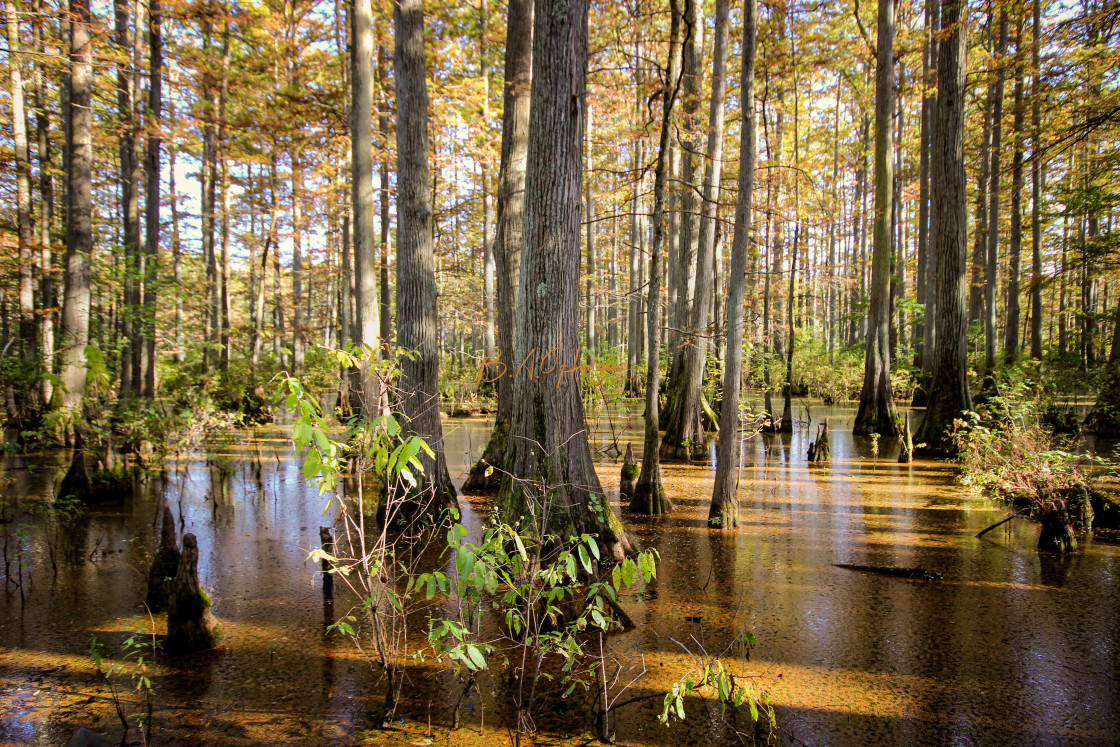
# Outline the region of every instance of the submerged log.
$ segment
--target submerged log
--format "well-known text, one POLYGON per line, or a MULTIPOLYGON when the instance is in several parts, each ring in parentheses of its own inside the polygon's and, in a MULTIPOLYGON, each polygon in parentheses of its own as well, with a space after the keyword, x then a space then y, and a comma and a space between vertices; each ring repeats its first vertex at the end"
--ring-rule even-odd
POLYGON ((151 613, 161 612, 167 609, 170 600, 173 582, 177 575, 181 555, 176 542, 175 521, 169 506, 164 502, 160 544, 154 556, 149 570, 148 587, 145 603, 151 613))
POLYGON ((164 648, 170 654, 184 654, 207 650, 216 646, 221 636, 221 627, 210 611, 211 599, 208 593, 201 587, 197 573, 198 553, 197 540, 191 532, 183 536, 183 545, 177 573, 172 586, 167 618, 168 630, 164 648))
POLYGON ((925 581, 942 580, 942 573, 917 567, 913 568, 890 566, 876 566, 845 564, 834 564, 835 567, 851 570, 912 580, 920 580, 925 581))
POLYGON ((633 453, 632 444, 628 442, 621 471, 620 490, 620 496, 630 498, 634 498, 635 484, 635 480, 638 474, 638 467, 633 453))

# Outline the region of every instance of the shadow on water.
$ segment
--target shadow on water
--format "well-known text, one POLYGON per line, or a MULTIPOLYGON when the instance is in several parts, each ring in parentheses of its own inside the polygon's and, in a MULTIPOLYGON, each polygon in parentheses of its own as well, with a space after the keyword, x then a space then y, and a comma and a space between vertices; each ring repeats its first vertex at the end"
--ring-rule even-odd
MULTIPOLYGON (((664 479, 675 511, 659 519, 622 516, 633 536, 662 554, 658 579, 622 593, 621 600, 640 627, 607 639, 618 657, 646 663, 648 673, 626 697, 657 694, 692 664, 684 647, 720 650, 744 628, 758 640, 749 662, 737 664, 772 695, 784 741, 800 744, 1104 744, 1120 740, 1120 615, 1120 548, 1086 540, 1073 558, 1044 557, 1033 551, 1037 527, 1016 521, 980 540, 974 535, 1007 512, 953 483, 951 465, 927 462, 897 465, 897 444, 850 437, 853 408, 797 407, 802 427, 792 436, 757 436, 743 443, 738 532, 714 532, 705 524, 713 464, 664 464, 664 479), (835 564, 919 567, 942 573, 942 582, 918 582, 847 570, 835 564), (805 457, 813 428, 826 417, 830 419, 833 462, 809 467, 805 457)), ((203 455, 177 465, 126 500, 94 507, 65 531, 78 562, 63 562, 52 574, 42 514, 30 509, 53 490, 61 463, 52 455, 5 455, 5 538, 23 548, 25 595, 6 582, 0 616, 0 743, 60 743, 80 723, 119 735, 106 688, 96 682, 86 651, 93 634, 113 653, 131 630, 147 628, 143 607, 148 560, 157 543, 162 501, 170 505, 179 533, 193 532, 200 545, 199 571, 227 635, 222 649, 185 660, 161 659, 155 681, 158 743, 285 744, 353 743, 368 725, 366 714, 382 696, 378 672, 344 639, 323 631, 352 601, 343 590, 327 601, 307 552, 318 544, 320 526, 339 527, 337 508, 307 486, 281 429, 273 427, 214 437, 203 455)), ((719 705, 689 700, 687 724, 659 725, 660 697, 630 705, 613 718, 620 742, 651 745, 722 744, 732 737, 720 724, 719 705)), ((447 723, 452 679, 429 664, 413 662, 401 714, 408 723, 447 723)), ((483 682, 483 695, 466 699, 464 736, 484 744, 506 740, 501 709, 506 682, 483 682)), ((448 464, 459 484, 487 441, 490 421, 476 417, 445 422, 448 464)), ((593 423, 592 448, 641 444, 640 410, 627 405, 593 423)), ((573 697, 538 721, 553 741, 593 730, 585 701, 573 697)), ((489 503, 483 499, 463 498, 464 524, 478 534, 489 503)), ((620 461, 602 456, 600 478, 616 503, 620 461)), ((401 731, 398 743, 422 743, 422 731, 401 731)))

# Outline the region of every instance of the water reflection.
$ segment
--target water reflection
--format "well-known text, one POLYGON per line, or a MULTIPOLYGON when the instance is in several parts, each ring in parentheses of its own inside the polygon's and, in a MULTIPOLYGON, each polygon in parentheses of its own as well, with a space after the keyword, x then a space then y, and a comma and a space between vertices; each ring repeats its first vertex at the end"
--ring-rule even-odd
MULTIPOLYGON (((979 541, 973 535, 1005 514, 1001 508, 959 490, 944 463, 897 464, 897 445, 850 437, 853 409, 815 405, 795 409, 802 426, 792 435, 757 436, 742 443, 739 531, 713 533, 706 525, 712 464, 665 464, 663 475, 676 510, 658 519, 623 517, 633 535, 662 554, 659 579, 623 594, 622 601, 642 628, 610 639, 613 650, 653 665, 636 692, 655 692, 691 664, 680 644, 722 651, 745 626, 758 639, 749 667, 772 692, 785 738, 811 744, 926 743, 1110 743, 1120 736, 1120 630, 1115 601, 1120 585, 1119 548, 1086 540, 1074 558, 1041 557, 1033 551, 1037 527, 1017 521, 979 541), (913 582, 838 568, 835 564, 923 567, 944 574, 943 583, 913 582), (830 419, 833 462, 810 466, 804 458, 815 426, 830 419)), ((0 602, 0 741, 55 742, 98 709, 82 706, 93 685, 86 652, 92 632, 113 648, 140 624, 148 559, 158 540, 160 502, 168 500, 180 533, 194 532, 201 548, 199 571, 228 637, 224 649, 169 666, 157 682, 157 700, 169 713, 161 742, 292 743, 350 742, 380 691, 376 672, 350 646, 322 629, 350 604, 346 595, 327 598, 308 552, 318 544, 320 525, 339 533, 338 507, 307 486, 280 428, 216 437, 204 457, 176 465, 127 500, 98 507, 68 529, 65 539, 81 560, 50 572, 47 535, 28 508, 58 480, 58 461, 50 455, 5 455, 6 535, 13 548, 16 526, 26 527, 30 574, 25 603, 9 583, 0 602)), ((688 724, 667 729, 656 722, 659 698, 632 707, 614 720, 620 740, 644 744, 723 743, 723 733, 707 731, 717 715, 694 707, 688 724)), ((600 478, 616 502, 619 465, 614 446, 641 445, 640 410, 617 406, 596 420, 589 435, 601 458, 600 478)), ((448 466, 459 485, 487 440, 490 421, 479 418, 446 421, 448 466)), ((415 679, 410 717, 422 719, 431 698, 433 718, 444 717, 453 681, 444 675, 415 679)), ((479 532, 489 504, 483 499, 462 499, 463 521, 473 535, 479 532)), ((586 715, 557 713, 546 724, 586 727, 586 715)), ((469 708, 493 708, 487 697, 472 696, 469 708)), ((92 725, 116 729, 109 718, 92 725)))

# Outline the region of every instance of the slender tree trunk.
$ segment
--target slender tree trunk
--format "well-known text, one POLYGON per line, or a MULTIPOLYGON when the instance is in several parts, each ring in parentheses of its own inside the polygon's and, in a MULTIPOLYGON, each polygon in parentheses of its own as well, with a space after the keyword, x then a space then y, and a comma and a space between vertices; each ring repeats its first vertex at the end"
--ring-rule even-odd
POLYGON ((745 0, 743 24, 743 56, 740 101, 742 108, 742 123, 740 147, 740 165, 734 231, 731 251, 727 314, 727 341, 720 417, 721 427, 717 442, 716 471, 709 517, 709 524, 727 529, 738 526, 737 500, 738 472, 741 455, 739 401, 741 385, 746 270, 752 224, 752 207, 756 153, 757 127, 754 93, 755 63, 757 36, 758 0, 745 0))
POLYGON ((117 79, 119 177, 123 240, 124 283, 122 304, 125 345, 120 354, 120 394, 122 398, 135 394, 134 354, 138 341, 136 333, 136 316, 138 312, 136 265, 139 253, 140 227, 138 191, 140 187, 138 178, 136 141, 138 125, 134 104, 136 93, 133 76, 129 68, 132 56, 133 38, 128 0, 114 0, 115 42, 118 48, 117 79))
POLYGON ((853 432, 858 435, 879 434, 892 437, 898 433, 898 416, 895 406, 890 378, 892 349, 890 342, 890 313, 892 198, 894 183, 894 167, 891 150, 892 114, 894 110, 895 89, 894 72, 895 0, 880 0, 878 18, 878 46, 876 80, 875 143, 874 179, 875 185, 875 205, 871 293, 866 343, 864 380, 853 432))
MULTIPOLYGON (((969 322, 980 322, 984 314, 985 296, 984 276, 986 272, 986 254, 988 223, 988 211, 990 192, 990 173, 992 109, 995 97, 995 81, 990 75, 986 93, 983 114, 976 195, 974 227, 975 225, 969 301, 969 322)), ((992 28, 993 24, 992 7, 989 5, 985 27, 985 49, 990 55, 992 51, 992 28)))
POLYGON ((416 496, 420 504, 409 508, 439 521, 445 508, 456 507, 456 494, 445 463, 439 403, 439 361, 437 345, 437 292, 432 235, 432 204, 428 158, 428 94, 426 78, 424 39, 424 13, 422 0, 400 0, 394 5, 396 98, 397 108, 397 343, 402 348, 416 354, 402 358, 399 386, 401 412, 405 417, 407 431, 426 439, 435 456, 420 455, 424 470, 416 496), (430 491, 434 494, 421 499, 420 495, 430 491))
MULTIPOLYGON (((716 219, 725 116, 728 9, 726 0, 720 0, 716 5, 712 95, 710 101, 709 128, 705 157, 702 212, 699 222, 698 255, 695 260, 696 279, 680 355, 681 367, 678 378, 669 395, 666 432, 662 441, 662 458, 688 459, 704 455, 703 386, 711 309, 716 219)), ((696 230, 697 219, 685 215, 686 235, 696 230)), ((692 22, 699 28, 704 24, 702 14, 697 12, 692 22)), ((686 194, 696 194, 690 188, 686 194)))
POLYGON ((968 281, 967 252, 967 195, 964 153, 964 112, 967 35, 967 5, 965 0, 941 0, 942 39, 939 52, 937 108, 933 131, 934 146, 931 154, 934 206, 939 228, 934 234, 934 275, 936 279, 938 348, 925 416, 914 438, 917 453, 944 455, 956 452, 951 436, 953 421, 972 406, 968 385, 967 358, 967 303, 968 281))
POLYGON ((268 272, 270 251, 277 251, 276 242, 279 213, 279 202, 276 191, 277 175, 276 155, 274 151, 270 155, 269 170, 270 210, 270 219, 260 260, 260 279, 256 288, 253 336, 251 354, 251 368, 255 384, 259 363, 259 359, 263 334, 265 289, 268 272))
POLYGON ((305 312, 303 304, 303 286, 305 270, 303 264, 302 244, 303 230, 303 178, 302 147, 296 147, 291 153, 292 219, 292 303, 293 307, 292 332, 293 370, 297 372, 302 370, 305 360, 305 312))
MULTIPOLYGON (((1019 354, 1021 248, 1022 242, 1022 194, 1024 183, 1023 169, 1024 141, 1024 88, 1022 63, 1015 61, 1015 81, 1013 89, 1013 145, 1010 217, 1009 264, 1004 335, 1003 358, 1009 366, 1017 361, 1019 354)), ((1016 29, 1016 53, 1022 52, 1023 22, 1020 17, 1016 29)))
MULTIPOLYGON (((480 0, 479 23, 479 64, 483 87, 482 120, 485 135, 484 154, 480 159, 480 169, 483 209, 482 233, 483 245, 483 296, 484 318, 483 343, 485 360, 490 362, 495 354, 496 342, 495 323, 496 268, 495 248, 491 231, 494 219, 491 190, 489 149, 487 145, 490 139, 490 78, 487 39, 489 15, 488 0, 480 0)), ((487 378, 492 380, 497 374, 497 366, 489 362, 486 367, 487 378)))
POLYGON ((89 337, 90 289, 90 256, 92 252, 92 54, 91 16, 88 0, 70 0, 70 66, 67 115, 68 188, 67 193, 67 227, 65 283, 60 335, 60 373, 61 391, 56 392, 58 403, 63 409, 73 410, 80 404, 86 389, 86 348, 89 337))
POLYGON ((919 182, 917 244, 916 250, 917 258, 915 285, 917 304, 923 308, 923 314, 914 328, 915 365, 919 370, 919 384, 915 393, 915 404, 924 404, 926 390, 930 373, 929 363, 930 357, 926 353, 926 346, 935 344, 930 334, 933 327, 934 312, 929 305, 930 295, 927 290, 927 277, 932 275, 930 268, 929 206, 930 201, 929 174, 930 170, 929 147, 931 136, 931 119, 935 101, 933 89, 931 61, 933 2, 925 2, 925 18, 924 41, 922 58, 923 66, 919 145, 919 182))
MULTIPOLYGON (((5 0, 9 71, 11 88, 12 124, 16 181, 16 204, 19 266, 19 340, 23 359, 30 363, 38 359, 34 305, 33 268, 33 224, 31 198, 31 172, 21 55, 21 43, 16 0, 5 0)), ((39 391, 20 392, 20 397, 37 397, 39 391)))
MULTIPOLYGON (((642 275, 644 267, 644 258, 641 250, 644 236, 644 224, 639 213, 642 205, 641 194, 644 184, 644 139, 638 137, 631 145, 631 172, 637 176, 633 179, 630 200, 630 215, 628 285, 627 371, 626 394, 631 397, 637 397, 641 391, 639 370, 641 362, 642 334, 641 303, 642 275)), ((639 62, 635 67, 635 97, 633 114, 635 123, 641 120, 643 109, 642 80, 642 66, 639 62)), ((634 46, 634 58, 639 60, 642 50, 640 40, 636 39, 634 46)))
MULTIPOLYGON (((183 304, 182 249, 179 216, 178 195, 176 187, 176 159, 178 151, 177 139, 172 138, 169 149, 168 164, 168 194, 172 220, 172 267, 175 298, 174 311, 174 360, 181 365, 185 360, 185 351, 183 321, 183 304)), ((175 103, 174 97, 170 97, 168 103, 168 119, 169 131, 174 132, 176 128, 175 103)), ((173 89, 177 83, 176 67, 172 67, 169 73, 169 81, 173 89)), ((265 279, 262 273, 261 284, 265 279)))
POLYGON ((382 154, 379 160, 380 228, 381 261, 380 268, 380 336, 383 341, 388 342, 392 339, 391 311, 390 262, 391 249, 390 218, 389 159, 388 151, 390 130, 391 96, 387 80, 387 52, 384 46, 379 44, 378 51, 378 79, 381 84, 382 93, 378 122, 379 138, 382 145, 382 154))
MULTIPOLYGON (((351 84, 352 88, 351 119, 351 208, 353 216, 354 263, 356 274, 356 327, 355 341, 373 348, 378 348, 381 327, 378 291, 378 261, 375 244, 374 217, 372 128, 374 75, 373 70, 373 41, 372 8, 370 0, 355 0, 352 6, 351 84)), ((363 361, 360 372, 361 381, 354 394, 359 396, 362 415, 370 419, 379 415, 382 395, 376 375, 370 376, 370 362, 363 361)))
POLYGON ((1006 8, 1002 6, 1000 10, 999 39, 997 54, 998 73, 993 91, 992 110, 992 136, 986 261, 984 325, 985 331, 985 374, 993 372, 996 366, 996 290, 998 283, 998 250, 1000 203, 1000 185, 1002 145, 1002 114, 1008 43, 1008 18, 1006 8))
POLYGON ((699 217, 701 206, 698 184, 701 173, 698 162, 700 128, 698 123, 703 79, 704 35, 703 7, 695 0, 685 0, 683 9, 681 82, 680 89, 680 120, 677 125, 679 168, 680 181, 676 186, 678 210, 672 210, 677 222, 677 230, 670 240, 668 261, 676 263, 676 294, 669 315, 669 348, 671 359, 665 410, 661 416, 661 427, 675 430, 670 425, 678 416, 684 365, 684 349, 696 339, 693 331, 689 329, 697 287, 699 244, 699 217))
POLYGON ((50 130, 43 60, 44 47, 43 38, 44 20, 41 0, 34 0, 35 17, 33 23, 33 44, 37 57, 33 60, 37 142, 38 182, 40 197, 39 228, 40 334, 40 353, 42 369, 48 376, 43 377, 40 384, 41 401, 45 406, 51 402, 53 391, 52 379, 49 375, 55 371, 54 356, 54 346, 55 288, 52 276, 54 217, 54 206, 53 167, 50 144, 50 130))
POLYGON ((1037 360, 1042 359, 1042 235, 1042 194, 1041 103, 1042 99, 1040 51, 1041 39, 1040 0, 1033 1, 1032 65, 1033 71, 1032 100, 1032 147, 1031 160, 1032 182, 1032 268, 1031 291, 1031 357, 1037 360))
POLYGON ((831 182, 831 191, 829 225, 826 312, 827 310, 827 324, 826 328, 827 346, 830 361, 834 360, 838 333, 837 325, 839 320, 839 289, 837 285, 837 229, 838 217, 837 212, 842 210, 840 199, 839 160, 839 127, 842 85, 842 77, 838 75, 836 85, 836 99, 835 103, 832 152, 833 160, 831 182))
POLYGON ((149 71, 147 148, 145 164, 146 192, 145 265, 141 338, 144 346, 141 368, 144 374, 141 389, 142 396, 149 400, 154 399, 156 388, 156 370, 157 348, 155 318, 159 262, 160 222, 160 154, 162 142, 161 122, 163 49, 162 38, 162 9, 159 0, 149 0, 149 71))
POLYGON ((229 181, 227 118, 228 88, 230 53, 230 27, 228 19, 224 24, 221 71, 219 91, 217 151, 215 155, 216 168, 220 168, 221 229, 220 287, 218 294, 219 305, 217 323, 220 328, 219 343, 220 368, 223 372, 228 371, 230 358, 230 318, 232 310, 232 301, 230 293, 231 272, 230 219, 231 215, 229 181))
POLYGON ((589 102, 587 106, 585 135, 586 143, 586 171, 584 182, 586 213, 584 220, 586 227, 586 298, 585 296, 587 360, 593 365, 597 353, 596 318, 596 255, 595 251, 596 231, 593 187, 592 183, 593 171, 592 110, 589 102))
POLYGON ((464 492, 493 491, 500 487, 513 409, 513 392, 516 375, 517 325, 518 299, 520 282, 522 234, 529 125, 530 86, 533 48, 533 0, 510 0, 508 14, 503 96, 502 139, 498 184, 496 232, 493 251, 496 271, 497 351, 494 362, 497 391, 497 411, 493 430, 481 458, 473 467, 463 487, 464 492))
POLYGON ((645 395, 644 438, 642 464, 630 506, 632 512, 647 514, 660 514, 668 511, 672 507, 663 487, 660 466, 659 429, 660 327, 658 316, 661 290, 661 260, 664 237, 664 208, 673 106, 682 83, 679 40, 681 20, 678 0, 670 0, 672 14, 666 84, 662 94, 662 118, 654 177, 653 232, 651 250, 647 324, 649 347, 647 359, 647 378, 645 395))
POLYGON ((217 150, 214 105, 214 82, 208 70, 209 57, 212 44, 212 30, 210 17, 205 16, 201 19, 202 47, 204 62, 200 83, 203 106, 203 141, 200 182, 201 214, 200 218, 202 251, 206 265, 206 276, 205 345, 202 357, 203 373, 208 372, 217 345, 216 336, 219 324, 219 277, 214 245, 215 231, 216 164, 217 150))

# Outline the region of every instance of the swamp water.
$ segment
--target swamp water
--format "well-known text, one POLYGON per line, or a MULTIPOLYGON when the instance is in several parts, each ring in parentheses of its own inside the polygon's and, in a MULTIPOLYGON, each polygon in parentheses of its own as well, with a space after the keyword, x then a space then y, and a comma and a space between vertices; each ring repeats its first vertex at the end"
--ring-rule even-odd
MULTIPOLYGON (((776 707, 780 743, 819 745, 912 744, 1106 744, 1120 742, 1120 548, 1083 537, 1078 555, 1062 558, 1036 554, 1037 525, 1016 520, 978 540, 974 535, 1009 512, 954 483, 950 464, 896 464, 897 444, 884 443, 877 455, 870 440, 850 436, 854 409, 798 404, 799 430, 792 436, 757 436, 745 442, 740 484, 740 529, 721 533, 705 527, 713 466, 664 464, 664 481, 675 511, 655 520, 621 514, 630 534, 661 554, 657 580, 624 591, 620 601, 640 627, 606 637, 615 655, 648 671, 621 700, 660 692, 694 664, 687 650, 722 651, 745 627, 758 640, 749 662, 735 661, 776 707), (920 567, 943 574, 942 581, 917 582, 840 568, 835 564, 920 567), (817 422, 831 421, 832 463, 809 466, 804 457, 817 422)), ((427 721, 447 725, 454 684, 429 663, 412 665, 396 731, 370 731, 367 715, 384 697, 377 672, 347 639, 323 630, 349 607, 342 594, 327 602, 307 552, 318 544, 320 525, 336 523, 337 504, 324 517, 325 500, 305 484, 282 427, 214 435, 200 454, 120 503, 94 507, 70 526, 50 525, 36 507, 62 476, 59 455, 6 455, 2 464, 7 576, 0 599, 0 744, 62 744, 79 724, 120 739, 121 723, 87 653, 92 634, 105 644, 106 658, 118 658, 121 641, 149 624, 143 608, 149 557, 158 542, 161 500, 167 499, 181 531, 198 536, 200 577, 226 633, 221 649, 181 659, 158 656, 153 671, 155 744, 426 744, 427 721)), ((724 744, 729 740, 717 703, 686 700, 687 722, 663 727, 657 720, 662 700, 656 696, 611 713, 618 742, 647 745, 724 744)), ((510 737, 493 696, 465 701, 463 730, 436 730, 435 744, 502 744, 510 737)), ((486 442, 488 419, 445 420, 448 465, 458 484, 486 442)), ((538 720, 540 744, 580 744, 596 730, 586 707, 573 702, 567 712, 554 706, 538 720)), ((640 413, 630 408, 596 420, 592 447, 641 445, 640 413)), ((474 497, 460 499, 464 524, 476 535, 490 504, 474 497)), ((600 477, 616 502, 620 457, 601 457, 600 477)), ((127 713, 136 711, 128 677, 117 678, 127 713)))

